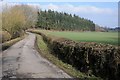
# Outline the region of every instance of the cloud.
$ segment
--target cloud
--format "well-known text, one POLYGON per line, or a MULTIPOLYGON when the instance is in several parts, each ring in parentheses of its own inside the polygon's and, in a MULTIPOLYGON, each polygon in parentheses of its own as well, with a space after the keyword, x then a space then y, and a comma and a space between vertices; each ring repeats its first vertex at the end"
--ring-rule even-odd
POLYGON ((12 2, 118 2, 120 0, 88 0, 90 1, 86 0, 5 0, 3 1, 12 2))
MULTIPOLYGON (((40 4, 37 3, 34 3, 34 4, 33 3, 17 3, 17 2, 16 3, 7 3, 7 2, 3 2, 2 5, 0 5, 0 8, 5 8, 5 7, 10 8, 16 5, 22 5, 22 4, 28 5, 35 8, 40 8, 40 4)), ((0 4, 1 4, 1 3, 0 4)))
POLYGON ((47 9, 49 9, 53 10, 66 12, 71 13, 78 13, 76 14, 80 13, 91 14, 104 14, 102 13, 107 14, 112 14, 113 12, 113 10, 109 8, 101 8, 94 6, 86 6, 88 5, 84 6, 85 5, 81 6, 83 5, 79 6, 75 6, 70 4, 58 5, 53 4, 49 4, 47 5, 41 5, 41 8, 49 10, 47 9))
MULTIPOLYGON (((104 14, 102 13, 107 14, 113 14, 114 12, 112 9, 108 8, 100 8, 95 6, 83 5, 77 6, 70 4, 66 4, 58 5, 50 3, 51 4, 46 5, 42 5, 38 3, 24 3, 26 4, 33 7, 38 8, 40 8, 44 10, 46 9, 47 11, 49 9, 61 12, 65 12, 75 14, 104 14)), ((16 5, 20 5, 22 3, 7 3, 3 3, 3 7, 7 5, 5 4, 7 4, 8 8, 9 7, 16 5)))
POLYGON ((51 4, 49 4, 48 7, 48 9, 55 10, 59 10, 59 6, 51 4))

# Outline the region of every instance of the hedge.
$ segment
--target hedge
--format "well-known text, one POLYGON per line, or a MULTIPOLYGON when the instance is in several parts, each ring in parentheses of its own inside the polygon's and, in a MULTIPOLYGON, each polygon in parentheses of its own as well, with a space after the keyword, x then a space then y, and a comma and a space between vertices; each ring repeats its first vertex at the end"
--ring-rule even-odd
POLYGON ((23 37, 24 39, 26 35, 19 37, 5 42, 0 44, 0 47, 2 47, 1 50, 4 51, 5 50, 17 42, 23 39, 23 37))
POLYGON ((91 42, 76 42, 68 39, 62 38, 53 39, 52 37, 44 34, 40 32, 34 31, 30 31, 42 35, 44 41, 48 43, 48 46, 51 50, 53 54, 64 62, 70 64, 74 67, 75 67, 82 72, 89 73, 89 72, 97 76, 101 77, 106 80, 120 80, 120 48, 119 46, 115 46, 107 44, 107 45, 99 43, 91 42))

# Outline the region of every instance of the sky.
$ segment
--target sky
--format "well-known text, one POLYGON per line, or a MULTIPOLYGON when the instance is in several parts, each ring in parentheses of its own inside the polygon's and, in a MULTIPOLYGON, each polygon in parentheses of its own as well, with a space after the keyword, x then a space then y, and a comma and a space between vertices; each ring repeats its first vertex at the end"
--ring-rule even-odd
POLYGON ((3 0, 8 3, 21 4, 27 4, 39 7, 40 9, 45 10, 51 9, 55 11, 61 12, 65 12, 71 14, 75 14, 79 16, 80 17, 81 17, 92 20, 95 23, 101 26, 106 27, 114 28, 114 27, 118 26, 118 0, 99 0, 101 1, 95 0, 90 0, 88 3, 88 0, 3 0))

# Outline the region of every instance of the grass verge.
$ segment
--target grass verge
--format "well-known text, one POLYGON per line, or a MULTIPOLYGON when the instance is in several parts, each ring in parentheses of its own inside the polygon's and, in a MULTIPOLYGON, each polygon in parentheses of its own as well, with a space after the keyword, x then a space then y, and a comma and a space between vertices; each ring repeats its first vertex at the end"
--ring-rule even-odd
POLYGON ((73 67, 70 65, 63 62, 56 57, 52 54, 50 52, 49 47, 48 49, 47 45, 43 40, 41 36, 37 34, 36 45, 36 47, 40 54, 54 64, 63 70, 68 74, 74 78, 79 78, 83 80, 87 79, 88 80, 100 80, 102 79, 94 76, 95 75, 89 76, 88 75, 77 70, 73 67))
POLYGON ((6 42, 2 43, 2 50, 4 50, 8 48, 17 42, 21 40, 27 36, 27 34, 25 34, 25 35, 11 40, 6 42))

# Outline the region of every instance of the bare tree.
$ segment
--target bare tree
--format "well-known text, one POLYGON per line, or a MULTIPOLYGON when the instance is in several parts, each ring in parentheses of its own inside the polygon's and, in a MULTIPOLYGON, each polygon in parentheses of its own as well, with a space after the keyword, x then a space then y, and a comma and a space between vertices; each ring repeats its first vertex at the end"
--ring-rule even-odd
POLYGON ((23 34, 23 30, 24 30, 30 27, 35 25, 37 20, 37 10, 34 8, 28 5, 16 5, 10 8, 5 8, 2 13, 3 15, 2 16, 3 30, 7 31, 8 32, 12 35, 13 38, 17 37, 21 35, 22 32, 23 34))

